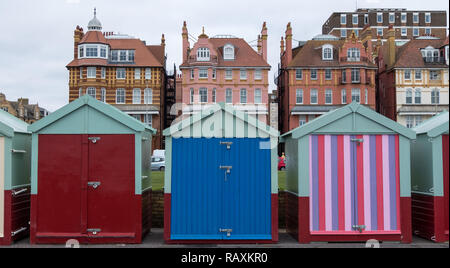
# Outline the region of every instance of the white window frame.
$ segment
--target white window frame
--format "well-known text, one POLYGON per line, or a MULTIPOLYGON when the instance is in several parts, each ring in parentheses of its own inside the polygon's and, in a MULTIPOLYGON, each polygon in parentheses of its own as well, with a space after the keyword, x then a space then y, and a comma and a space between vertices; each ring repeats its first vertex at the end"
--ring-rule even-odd
POLYGON ((105 88, 101 88, 101 92, 100 101, 106 103, 106 90, 105 88))
POLYGON ((148 125, 148 126, 152 127, 152 119, 153 115, 149 114, 144 114, 144 121, 143 123, 148 125))
POLYGON ((431 13, 425 13, 425 23, 431 23, 431 13))
POLYGON ((431 91, 431 104, 436 105, 440 104, 440 90, 436 88, 431 91))
POLYGON ((141 69, 139 68, 135 68, 135 74, 134 79, 136 80, 140 80, 141 78, 141 69))
POLYGON ((240 79, 243 80, 247 80, 247 70, 245 69, 240 69, 240 79))
POLYGON ((212 70, 212 79, 216 79, 217 75, 217 71, 214 67, 212 70))
POLYGON ((417 104, 422 104, 422 92, 420 88, 417 88, 414 92, 414 103, 417 104))
POLYGON ((197 49, 197 61, 202 62, 206 61, 210 61, 210 52, 209 48, 205 47, 201 47, 197 49))
POLYGON ((262 70, 260 69, 255 69, 254 76, 254 80, 262 80, 262 70))
POLYGON ((406 115, 406 127, 410 129, 414 127, 414 116, 412 116, 408 115, 407 117, 406 115))
POLYGON ((365 25, 369 24, 369 15, 368 14, 364 14, 364 21, 365 25))
POLYGON ((80 67, 79 70, 80 70, 80 74, 79 78, 82 79, 83 79, 83 67, 80 67))
POLYGON ((243 88, 241 89, 240 90, 240 103, 243 104, 247 104, 248 102, 248 96, 247 89, 243 88))
POLYGON ((428 27, 429 28, 425 28, 425 35, 431 35, 432 33, 432 29, 428 27))
POLYGON ((303 89, 297 89, 296 92, 296 104, 303 104, 304 100, 304 94, 303 89))
POLYGON ((198 73, 198 75, 199 79, 208 79, 208 69, 206 68, 199 68, 198 73))
POLYGON ((389 13, 389 23, 395 23, 395 13, 389 13))
POLYGON ((368 90, 366 87, 365 92, 365 104, 368 105, 368 90))
POLYGON ((101 79, 105 79, 106 77, 106 69, 107 68, 103 67, 101 69, 101 79))
POLYGON ((212 103, 217 103, 217 92, 216 88, 213 88, 212 91, 212 103))
POLYGON ((97 68, 95 67, 87 67, 87 78, 96 78, 97 68))
POLYGON ((144 104, 153 104, 153 92, 152 88, 145 88, 144 91, 144 104))
POLYGON ((361 54, 360 49, 356 48, 349 48, 347 51, 347 61, 360 61, 360 56, 361 54))
POLYGON ((195 78, 195 70, 192 68, 190 71, 190 78, 191 80, 195 78))
POLYGON ((303 78, 303 69, 296 69, 296 80, 302 80, 303 78))
POLYGON ((377 23, 383 23, 383 13, 377 13, 377 23))
POLYGON ((347 104, 347 93, 346 89, 342 89, 341 92, 341 100, 342 104, 347 104))
POLYGON ((341 14, 341 18, 340 21, 341 25, 346 25, 347 23, 347 14, 341 14))
POLYGON ((405 104, 413 104, 413 93, 412 89, 407 89, 405 93, 405 104))
POLYGON ((116 104, 125 104, 126 102, 126 92, 124 88, 119 88, 117 89, 116 90, 116 104), (123 97, 123 101, 122 99, 123 97))
POLYGON ((135 104, 141 104, 141 89, 139 88, 134 88, 133 90, 132 103, 135 104))
POLYGON ((96 98, 96 88, 94 87, 88 87, 86 91, 86 94, 94 98, 96 98), (93 90, 93 95, 92 93, 93 90))
POLYGON ((377 28, 377 36, 383 36, 383 28, 377 28))
POLYGON ((152 78, 152 69, 150 68, 146 68, 145 71, 145 79, 147 80, 151 80, 152 78))
POLYGON ((347 37, 347 29, 341 29, 341 37, 343 38, 347 37))
POLYGON ((311 69, 310 72, 310 79, 316 81, 314 80, 318 80, 318 70, 316 69, 311 69), (315 75, 315 77, 313 77, 313 72, 315 75))
POLYGON ((407 23, 407 13, 401 13, 401 22, 403 23, 407 23))
POLYGON ((85 45, 85 58, 98 58, 99 56, 99 49, 98 45, 85 45))
POLYGON ((419 18, 419 13, 413 13, 413 23, 419 23, 420 17, 419 18))
POLYGON ((194 98, 194 93, 195 95, 194 90, 192 87, 190 90, 190 103, 193 104, 194 104, 195 99, 194 98))
POLYGON ((225 72, 225 79, 228 80, 233 80, 233 70, 231 69, 226 69, 225 72))
POLYGON ((415 72, 415 80, 420 80, 424 79, 422 77, 422 71, 421 69, 417 69, 413 72, 415 72))
POLYGON ((333 75, 332 70, 333 69, 325 69, 325 80, 329 81, 332 80, 333 75), (327 77, 327 75, 328 74, 331 76, 327 77))
POLYGON ((408 29, 406 27, 402 27, 401 30, 401 36, 405 37, 406 36, 407 36, 408 29))
POLYGON ((416 27, 413 27, 413 36, 417 36, 416 37, 420 35, 420 29, 416 27))
POLYGON ((360 69, 354 68, 352 68, 351 71, 351 77, 352 83, 360 83, 361 81, 361 74, 360 69), (357 79, 357 80, 355 79, 356 77, 357 79))
POLYGON ((116 79, 119 80, 125 80, 126 78, 126 68, 117 68, 116 71, 116 79), (123 73, 123 77, 122 75, 123 73))
POLYGON ((257 104, 261 104, 262 102, 262 90, 260 88, 256 88, 254 92, 254 103, 257 104))
POLYGON ((325 104, 329 105, 332 104, 333 104, 333 94, 332 89, 326 89, 325 92, 325 104), (329 101, 327 100, 329 97, 329 101))
POLYGON ((352 102, 357 101, 355 102, 360 103, 361 101, 361 90, 359 89, 352 89, 352 102))
POLYGON ((224 60, 234 60, 235 58, 234 46, 230 44, 226 44, 224 47, 223 52, 224 50, 224 60))
POLYGON ((316 89, 311 89, 310 92, 310 104, 318 104, 318 90, 316 89), (314 101, 313 102, 313 97, 316 100, 314 101))
POLYGON ((201 88, 199 88, 199 102, 202 103, 208 103, 208 89, 203 87, 201 88))
POLYGON ((304 115, 299 115, 299 125, 300 127, 306 124, 307 123, 306 120, 306 116, 304 115))
POLYGON ((233 102, 233 92, 231 88, 227 88, 225 94, 225 103, 230 104, 234 103, 233 102))
POLYGON ((405 69, 404 72, 404 79, 407 80, 411 80, 411 69, 405 69))
POLYGON ((359 21, 358 14, 353 14, 352 17, 352 24, 354 25, 358 25, 359 21), (356 18, 356 22, 355 20, 356 18))
POLYGON ((333 47, 334 46, 330 45, 327 44, 323 46, 322 51, 322 60, 333 60, 333 47))

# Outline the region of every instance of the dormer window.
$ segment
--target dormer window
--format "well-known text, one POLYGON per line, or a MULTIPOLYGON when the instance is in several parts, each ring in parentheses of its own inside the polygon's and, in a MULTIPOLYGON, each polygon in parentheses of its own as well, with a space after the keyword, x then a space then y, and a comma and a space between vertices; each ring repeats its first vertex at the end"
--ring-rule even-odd
POLYGON ((199 48, 197 51, 197 61, 210 61, 210 50, 207 48, 199 48))
POLYGON ((426 48, 421 50, 422 56, 423 57, 425 62, 427 63, 438 62, 440 61, 440 55, 439 50, 434 48, 430 46, 429 46, 426 48))
POLYGON ((228 44, 224 46, 224 60, 233 60, 235 59, 234 46, 230 44, 228 44))
POLYGON ((333 46, 329 45, 324 45, 322 49, 322 56, 323 60, 333 60, 333 46))
POLYGON ((347 60, 350 61, 360 61, 360 50, 357 48, 349 48, 348 51, 347 56, 347 60))
POLYGON ((111 52, 110 61, 113 62, 134 62, 135 58, 135 51, 133 50, 112 50, 111 52))
POLYGON ((83 45, 79 45, 79 53, 78 58, 98 58, 107 59, 107 53, 108 47, 107 45, 91 44, 81 44, 83 45))

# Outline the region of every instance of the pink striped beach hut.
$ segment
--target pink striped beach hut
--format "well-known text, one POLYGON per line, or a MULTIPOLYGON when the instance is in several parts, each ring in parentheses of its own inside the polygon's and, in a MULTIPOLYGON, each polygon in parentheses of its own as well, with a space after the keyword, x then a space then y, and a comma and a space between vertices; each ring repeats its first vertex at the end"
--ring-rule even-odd
POLYGON ((282 142, 285 143, 287 172, 286 180, 287 198, 286 220, 288 233, 292 235, 301 243, 308 243, 314 241, 326 241, 331 242, 344 241, 367 241, 371 239, 382 241, 401 241, 409 244, 412 238, 411 223, 411 198, 410 141, 417 137, 414 132, 358 103, 353 103, 330 112, 282 136, 282 142))

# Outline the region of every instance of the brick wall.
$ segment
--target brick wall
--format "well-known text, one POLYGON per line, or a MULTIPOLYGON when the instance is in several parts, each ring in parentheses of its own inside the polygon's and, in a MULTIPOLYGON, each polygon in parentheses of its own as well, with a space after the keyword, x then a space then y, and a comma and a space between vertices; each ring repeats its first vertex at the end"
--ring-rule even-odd
MULTIPOLYGON (((161 189, 160 191, 153 191, 152 196, 152 208, 153 206, 152 215, 152 228, 163 228, 164 224, 164 193, 161 189)), ((279 192, 279 229, 285 229, 286 224, 285 224, 286 198, 286 192, 279 192)))

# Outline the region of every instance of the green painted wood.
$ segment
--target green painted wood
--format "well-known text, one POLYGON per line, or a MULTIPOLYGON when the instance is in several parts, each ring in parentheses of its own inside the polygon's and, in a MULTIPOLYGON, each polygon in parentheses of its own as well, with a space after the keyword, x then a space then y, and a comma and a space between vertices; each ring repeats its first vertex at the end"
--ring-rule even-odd
POLYGON ((142 175, 143 177, 142 170, 142 134, 140 133, 136 133, 135 136, 135 187, 135 194, 137 195, 141 195, 142 193, 142 175))
POLYGON ((444 195, 444 184, 443 165, 442 140, 442 136, 437 136, 439 137, 432 138, 431 144, 432 146, 432 168, 433 174, 433 192, 434 196, 443 197, 444 195))
POLYGON ((4 172, 5 176, 4 189, 7 190, 11 190, 12 186, 12 157, 11 153, 12 147, 12 138, 5 137, 4 142, 4 153, 5 159, 4 157, 5 165, 5 170, 4 172))
POLYGON ((33 132, 32 137, 32 149, 31 168, 31 194, 36 195, 38 192, 37 173, 38 175, 38 134, 33 132))
POLYGON ((0 123, 0 135, 5 137, 12 138, 14 135, 14 130, 10 127, 5 124, 4 125, 1 121, 0 123))
POLYGON ((430 141, 430 138, 425 134, 417 135, 417 139, 411 143, 411 171, 412 191, 414 192, 426 194, 432 194, 433 184, 433 147, 430 141))
POLYGON ((171 192, 171 186, 172 166, 172 137, 168 136, 165 141, 166 146, 165 153, 165 160, 166 165, 164 181, 164 192, 168 194, 172 193, 171 192))
POLYGON ((325 114, 318 118, 306 124, 283 135, 282 137, 287 137, 291 136, 295 139, 314 133, 319 134, 325 133, 328 134, 351 134, 355 133, 362 134, 389 134, 396 133, 401 135, 410 139, 415 139, 415 132, 379 114, 373 110, 357 103, 353 103, 325 114))
POLYGON ((425 121, 413 129, 417 134, 424 134, 426 133, 429 137, 433 138, 443 134, 448 134, 449 132, 449 111, 445 111, 425 121))
POLYGON ((286 150, 285 149, 286 161, 286 190, 293 193, 298 194, 299 166, 298 155, 300 151, 298 145, 298 140, 289 138, 286 142, 285 146, 286 150))
POLYGON ((151 162, 152 146, 151 148, 152 140, 152 136, 149 132, 145 132, 143 133, 142 144, 141 163, 142 169, 142 192, 146 191, 152 188, 151 166, 151 162))
POLYGON ((310 166, 309 145, 310 147, 309 140, 309 136, 305 136, 300 139, 298 143, 299 153, 299 170, 298 172, 299 176, 298 195, 301 197, 310 197, 310 178, 309 180, 310 172, 310 166))
POLYGON ((411 197, 411 166, 410 141, 407 137, 399 136, 399 151, 400 157, 399 161, 400 171, 400 197, 411 197))
MULTIPOLYGON (((72 102, 46 117, 45 117, 27 128, 32 132, 40 132, 42 129, 47 128, 81 108, 87 106, 108 117, 111 121, 113 120, 137 132, 141 132, 145 130, 148 130, 155 134, 156 130, 128 115, 108 104, 99 101, 87 95, 85 95, 72 102)), ((91 123, 85 121, 92 115, 88 113, 92 110, 90 109, 83 109, 89 115, 83 114, 81 118, 76 118, 77 120, 81 120, 81 122, 74 122, 83 126, 82 134, 86 134, 86 128, 92 127, 91 123)), ((64 129, 58 130, 54 127, 54 131, 60 132, 64 132, 64 129)), ((65 127, 68 125, 62 125, 65 127)), ((100 132, 95 134, 101 134, 100 132)))
POLYGON ((22 133, 15 133, 14 137, 12 140, 12 149, 17 150, 22 150, 27 153, 12 153, 10 150, 11 162, 11 189, 17 186, 30 184, 31 170, 31 135, 22 133))

